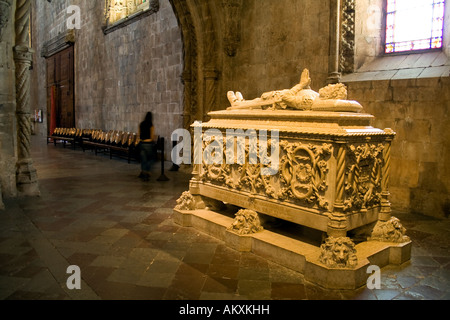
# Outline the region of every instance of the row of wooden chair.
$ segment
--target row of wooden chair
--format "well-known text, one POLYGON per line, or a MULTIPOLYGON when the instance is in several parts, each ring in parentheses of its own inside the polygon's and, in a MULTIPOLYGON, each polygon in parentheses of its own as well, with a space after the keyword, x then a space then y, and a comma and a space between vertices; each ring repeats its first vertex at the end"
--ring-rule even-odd
POLYGON ((126 157, 129 163, 132 158, 138 159, 138 147, 140 140, 137 133, 114 130, 105 131, 99 130, 93 130, 86 134, 86 138, 83 142, 83 151, 89 148, 94 150, 96 155, 99 151, 104 152, 109 152, 111 160, 114 154, 120 157, 126 157))
POLYGON ((127 147, 125 148, 132 147, 136 147, 139 143, 139 138, 136 133, 128 132, 121 131, 111 130, 107 132, 100 130, 94 130, 88 134, 90 144, 96 144, 104 146, 110 146, 127 147))
POLYGON ((66 143, 71 143, 74 149, 78 144, 84 151, 88 149, 94 150, 96 155, 100 152, 109 152, 110 158, 114 155, 127 158, 129 163, 133 157, 134 158, 138 159, 138 147, 140 140, 137 133, 114 130, 105 131, 98 129, 63 128, 56 128, 53 133, 53 134, 47 137, 47 144, 52 141, 56 144, 58 142, 62 142, 66 147, 66 143))
POLYGON ((63 143, 64 147, 65 147, 67 143, 71 143, 74 149, 75 149, 76 143, 80 143, 83 134, 83 130, 74 128, 56 128, 51 135, 47 136, 47 144, 51 142, 53 142, 56 146, 57 142, 59 142, 63 143))

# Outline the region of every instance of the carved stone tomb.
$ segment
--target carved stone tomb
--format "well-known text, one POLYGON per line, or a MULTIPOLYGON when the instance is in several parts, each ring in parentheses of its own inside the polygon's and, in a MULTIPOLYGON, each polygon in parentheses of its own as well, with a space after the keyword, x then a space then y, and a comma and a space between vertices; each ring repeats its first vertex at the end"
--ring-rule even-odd
POLYGON ((352 289, 365 285, 368 275, 366 271, 369 265, 400 264, 410 259, 411 243, 398 219, 391 216, 389 199, 390 152, 395 133, 390 129, 379 129, 372 126, 373 116, 362 112, 362 107, 357 102, 345 100, 347 91, 343 85, 332 85, 315 94, 309 87, 309 73, 305 69, 299 85, 289 90, 274 91, 254 100, 245 101, 240 93, 228 92, 231 106, 228 110, 209 113, 211 120, 206 123, 194 123, 193 128, 201 138, 194 141, 195 163, 189 192, 184 193, 175 210, 174 220, 181 225, 195 227, 223 240, 234 248, 253 252, 303 273, 306 279, 317 283, 327 288, 352 289), (285 233, 279 233, 265 228, 264 222, 274 218, 323 233, 323 241, 318 246, 285 233), (351 235, 360 234, 359 230, 369 230, 362 241, 352 239, 351 235), (221 212, 234 208, 236 219, 221 212))

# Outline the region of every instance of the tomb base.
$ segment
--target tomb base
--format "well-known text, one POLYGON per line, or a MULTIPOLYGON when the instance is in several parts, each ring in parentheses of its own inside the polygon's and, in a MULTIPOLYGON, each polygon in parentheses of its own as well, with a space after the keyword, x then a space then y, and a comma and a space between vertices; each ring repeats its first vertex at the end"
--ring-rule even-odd
POLYGON ((192 227, 199 231, 222 241, 231 248, 243 252, 250 252, 300 273, 304 276, 305 280, 329 289, 353 290, 365 286, 371 273, 368 268, 373 265, 383 268, 388 265, 399 265, 409 260, 411 255, 411 241, 400 243, 373 241, 362 242, 355 245, 357 260, 356 265, 350 268, 330 268, 320 261, 321 247, 268 230, 263 230, 257 233, 241 235, 230 229, 235 219, 209 209, 185 210, 174 209, 173 221, 184 227, 192 227))

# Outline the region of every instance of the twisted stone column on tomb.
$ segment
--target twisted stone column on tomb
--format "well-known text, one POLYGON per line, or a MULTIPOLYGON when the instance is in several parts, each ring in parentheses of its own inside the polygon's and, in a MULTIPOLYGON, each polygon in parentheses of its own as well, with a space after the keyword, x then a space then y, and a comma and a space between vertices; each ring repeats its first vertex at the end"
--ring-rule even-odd
POLYGON ((337 155, 336 162, 336 187, 334 207, 333 211, 330 216, 328 226, 328 235, 335 237, 345 237, 347 230, 347 220, 344 211, 344 194, 345 172, 345 162, 347 153, 345 144, 340 144, 337 155))
POLYGON ((389 201, 390 192, 389 191, 390 168, 391 164, 391 141, 388 140, 385 147, 384 154, 384 158, 382 172, 382 178, 381 182, 382 190, 381 197, 382 195, 381 204, 381 211, 379 217, 379 221, 388 221, 391 217, 391 205, 389 201))
POLYGON ((16 4, 15 22, 16 42, 14 49, 14 55, 16 83, 16 107, 18 148, 17 173, 17 186, 19 194, 25 196, 32 196, 40 194, 38 186, 37 174, 32 162, 31 153, 31 121, 30 98, 30 69, 33 51, 29 46, 30 1, 31 0, 18 0, 16 4))

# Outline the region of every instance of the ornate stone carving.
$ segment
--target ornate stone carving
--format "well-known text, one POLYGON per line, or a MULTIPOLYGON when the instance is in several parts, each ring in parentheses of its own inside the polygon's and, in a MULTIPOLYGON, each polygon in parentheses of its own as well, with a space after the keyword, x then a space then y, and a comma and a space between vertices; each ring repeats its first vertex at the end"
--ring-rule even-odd
POLYGON ((141 0, 106 0, 105 3, 103 32, 107 34, 117 29, 128 25, 146 16, 154 13, 159 10, 159 0, 152 0, 144 2, 141 0))
POLYGON ((357 264, 358 260, 357 259, 355 246, 353 242, 350 238, 346 237, 329 237, 321 247, 321 254, 319 258, 320 262, 331 268, 354 268, 357 264))
POLYGON ((263 230, 263 228, 261 225, 259 217, 257 212, 250 210, 241 209, 237 212, 235 219, 233 223, 229 228, 229 230, 237 233, 240 235, 245 235, 254 234, 259 232, 263 230))
MULTIPOLYGON (((284 140, 280 142, 280 154, 279 171, 273 176, 262 175, 262 170, 265 166, 261 158, 260 146, 255 146, 253 152, 258 158, 255 164, 249 163, 250 143, 236 139, 237 146, 246 150, 242 157, 235 162, 243 164, 228 164, 223 161, 217 164, 213 164, 212 154, 206 153, 203 161, 202 172, 200 176, 201 180, 256 195, 261 195, 278 200, 283 200, 329 211, 329 204, 325 199, 324 194, 328 187, 326 180, 329 168, 327 161, 332 154, 333 148, 331 144, 324 143, 320 145, 291 142, 284 140), (244 142, 245 146, 239 145, 244 142)), ((203 141, 203 150, 207 149, 213 142, 223 146, 223 139, 222 140, 203 141)), ((226 151, 224 149, 222 159, 226 159, 226 151)), ((266 145, 273 145, 270 139, 266 145)))
POLYGON ((354 72, 355 50, 355 0, 343 0, 342 13, 341 33, 340 52, 340 71, 343 73, 350 73, 354 72))
POLYGON ((347 153, 347 167, 345 189, 344 211, 348 212, 363 211, 380 204, 381 200, 381 184, 383 161, 383 156, 384 146, 381 144, 376 145, 372 144, 363 144, 361 145, 349 145, 347 153))
POLYGON ((275 199, 291 198, 301 200, 309 204, 313 204, 322 209, 328 209, 328 204, 323 195, 327 187, 326 179, 328 171, 328 165, 327 161, 332 152, 333 148, 331 144, 324 143, 320 146, 311 144, 304 144, 300 142, 294 143, 289 143, 283 140, 280 144, 282 152, 281 163, 281 176, 280 174, 281 187, 278 194, 272 195, 275 199))
POLYGON ((184 192, 183 193, 181 196, 177 201, 177 205, 175 208, 175 209, 180 210, 186 210, 191 211, 196 209, 196 203, 194 198, 190 192, 188 191, 184 192))
POLYGON ((290 89, 280 90, 263 93, 261 97, 251 100, 245 100, 240 92, 229 91, 227 94, 228 99, 231 104, 229 110, 262 108, 264 107, 272 109, 286 109, 301 110, 324 111, 357 112, 361 112, 363 108, 359 103, 355 101, 347 100, 347 90, 343 84, 331 85, 321 89, 318 93, 310 89, 311 80, 309 72, 306 68, 302 73, 299 84, 290 89))
POLYGON ((391 217, 391 219, 387 221, 378 221, 373 230, 371 237, 367 240, 371 240, 387 242, 404 243, 410 241, 410 238, 405 234, 406 230, 401 224, 399 219, 395 217, 391 217))
POLYGON ((16 113, 18 125, 18 150, 17 173, 17 182, 18 190, 24 195, 31 196, 40 194, 38 187, 36 171, 33 166, 30 149, 31 149, 31 122, 30 99, 30 78, 29 69, 31 65, 33 51, 29 46, 30 0, 17 0, 16 5, 15 21, 16 45, 14 48, 14 58, 16 71, 16 113))

